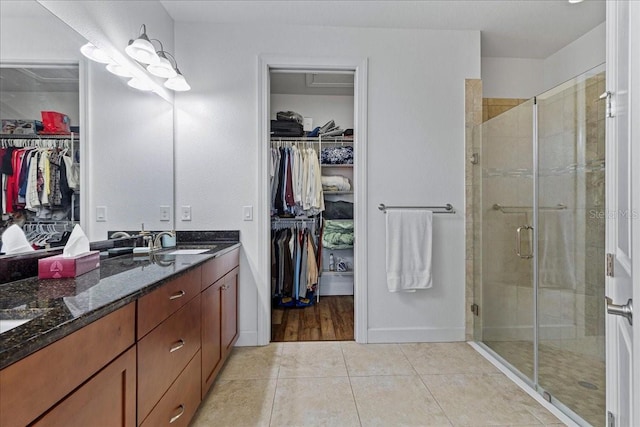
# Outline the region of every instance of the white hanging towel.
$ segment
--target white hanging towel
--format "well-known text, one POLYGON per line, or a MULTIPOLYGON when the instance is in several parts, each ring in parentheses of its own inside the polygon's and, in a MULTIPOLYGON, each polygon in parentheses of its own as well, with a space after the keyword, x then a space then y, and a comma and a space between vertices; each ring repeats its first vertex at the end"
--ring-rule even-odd
POLYGON ((386 266, 388 291, 393 292, 414 292, 418 289, 432 288, 432 212, 424 210, 389 209, 386 214, 386 266))

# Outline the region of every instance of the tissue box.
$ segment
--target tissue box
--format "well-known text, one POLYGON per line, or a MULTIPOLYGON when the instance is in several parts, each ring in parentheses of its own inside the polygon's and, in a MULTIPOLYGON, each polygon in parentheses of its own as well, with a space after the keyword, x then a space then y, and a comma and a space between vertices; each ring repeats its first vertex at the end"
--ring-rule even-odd
POLYGON ((76 277, 99 267, 100 261, 99 251, 91 251, 74 257, 66 258, 60 255, 44 258, 38 260, 38 275, 39 279, 54 279, 76 277))

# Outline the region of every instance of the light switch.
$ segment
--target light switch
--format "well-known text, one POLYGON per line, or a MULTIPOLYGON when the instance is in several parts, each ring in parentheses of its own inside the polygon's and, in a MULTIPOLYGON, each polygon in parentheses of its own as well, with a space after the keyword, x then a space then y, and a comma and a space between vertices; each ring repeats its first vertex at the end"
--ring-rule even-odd
POLYGON ((166 205, 161 205, 160 208, 160 221, 170 221, 171 217, 171 210, 170 206, 166 205))
POLYGON ((96 206, 96 221, 99 222, 106 222, 107 220, 107 207, 105 206, 96 206))
POLYGON ((182 207, 181 205, 181 220, 184 221, 191 221, 191 206, 187 205, 183 205, 182 207))
POLYGON ((252 221, 253 219, 253 207, 251 206, 243 206, 243 220, 246 221, 252 221))

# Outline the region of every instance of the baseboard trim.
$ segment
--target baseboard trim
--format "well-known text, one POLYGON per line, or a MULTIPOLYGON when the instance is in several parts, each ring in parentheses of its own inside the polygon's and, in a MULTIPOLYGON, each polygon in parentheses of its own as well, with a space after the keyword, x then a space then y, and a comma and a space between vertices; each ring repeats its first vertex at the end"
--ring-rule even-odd
POLYGON ((465 327, 457 328, 372 328, 368 330, 368 343, 398 343, 421 342, 446 342, 465 341, 465 327))

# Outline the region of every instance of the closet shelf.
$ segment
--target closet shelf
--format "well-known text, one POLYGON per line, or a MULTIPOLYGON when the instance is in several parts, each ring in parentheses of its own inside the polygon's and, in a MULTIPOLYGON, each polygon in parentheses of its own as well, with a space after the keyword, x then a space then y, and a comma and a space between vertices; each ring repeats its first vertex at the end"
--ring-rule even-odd
POLYGON ((354 165, 352 164, 320 164, 321 167, 326 167, 343 168, 353 168, 354 165))
POLYGON ((344 137, 340 136, 328 137, 330 136, 324 137, 281 137, 271 136, 270 139, 271 142, 295 142, 318 143, 320 142, 325 143, 353 143, 354 141, 353 137, 344 137))
POLYGON ((353 191, 323 191, 324 194, 327 195, 348 194, 353 194, 353 191))
POLYGON ((322 275, 333 276, 353 276, 354 274, 354 272, 352 270, 340 272, 341 271, 337 271, 323 270, 322 273, 322 275))
POLYGON ((51 139, 77 139, 80 137, 79 134, 72 133, 70 134, 0 134, 0 139, 31 139, 36 140, 40 139, 44 140, 51 139))

